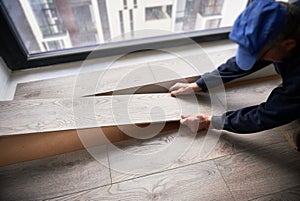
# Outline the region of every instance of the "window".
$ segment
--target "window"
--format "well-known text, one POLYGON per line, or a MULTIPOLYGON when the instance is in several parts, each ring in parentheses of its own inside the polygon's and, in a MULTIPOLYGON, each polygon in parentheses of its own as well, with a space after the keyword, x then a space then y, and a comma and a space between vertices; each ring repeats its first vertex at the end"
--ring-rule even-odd
POLYGON ((167 12, 166 11, 165 7, 161 6, 157 7, 152 7, 146 8, 146 21, 153 20, 157 20, 164 19, 170 17, 169 13, 167 12))
POLYGON ((116 46, 127 47, 127 44, 145 44, 141 39, 149 41, 152 43, 160 43, 168 38, 165 34, 160 36, 156 35, 152 36, 146 34, 148 38, 143 38, 143 34, 135 34, 135 32, 146 29, 157 30, 165 30, 175 37, 177 33, 183 33, 188 36, 195 38, 202 36, 214 35, 218 34, 223 37, 229 32, 234 20, 242 10, 246 7, 248 0, 167 0, 159 1, 137 0, 24 0, 11 0, 0 2, 2 14, 13 35, 13 39, 25 56, 28 61, 35 60, 63 55, 80 54, 82 52, 87 52, 99 45, 105 50, 116 46))
POLYGON ((217 15, 221 14, 224 2, 224 0, 201 0, 200 5, 200 10, 201 15, 206 16, 213 15, 217 15))
POLYGON ((53 50, 62 49, 64 48, 64 44, 63 40, 55 40, 57 41, 52 41, 44 42, 43 44, 45 48, 45 49, 49 50, 53 50))
POLYGON ((218 28, 221 21, 221 19, 210 19, 206 21, 206 23, 205 28, 208 29, 218 28))

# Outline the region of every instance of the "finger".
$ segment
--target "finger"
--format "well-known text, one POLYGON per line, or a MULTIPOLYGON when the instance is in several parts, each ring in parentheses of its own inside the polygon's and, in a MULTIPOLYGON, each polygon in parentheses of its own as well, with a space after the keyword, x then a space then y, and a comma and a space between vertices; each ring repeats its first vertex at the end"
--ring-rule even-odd
POLYGON ((169 91, 173 91, 178 89, 179 87, 180 89, 179 83, 176 83, 176 84, 171 87, 170 87, 169 91))
POLYGON ((181 118, 185 119, 183 118, 187 118, 191 115, 181 115, 181 118))
POLYGON ((180 122, 181 124, 186 125, 187 123, 187 119, 185 118, 186 119, 181 119, 180 122))
POLYGON ((180 89, 176 90, 175 90, 171 92, 171 96, 175 96, 174 97, 182 94, 182 90, 180 89))
POLYGON ((170 94, 172 97, 176 97, 177 95, 176 91, 171 91, 170 94))

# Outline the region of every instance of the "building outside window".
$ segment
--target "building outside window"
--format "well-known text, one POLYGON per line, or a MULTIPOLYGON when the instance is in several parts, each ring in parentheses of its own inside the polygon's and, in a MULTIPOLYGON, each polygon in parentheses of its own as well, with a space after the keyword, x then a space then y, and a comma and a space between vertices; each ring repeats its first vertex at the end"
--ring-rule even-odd
POLYGON ((201 0, 200 3, 200 9, 199 11, 202 16, 216 15, 220 15, 222 13, 223 3, 224 5, 224 0, 201 0))
POLYGON ((134 34, 136 31, 149 29, 154 30, 163 30, 173 33, 185 33, 215 29, 232 26, 234 20, 246 6, 249 0, 150 0, 51 0, 12 0, 3 2, 4 6, 21 42, 29 54, 33 54, 56 50, 65 50, 88 46, 106 44, 110 44, 114 42, 121 42, 144 38, 139 34, 134 34))

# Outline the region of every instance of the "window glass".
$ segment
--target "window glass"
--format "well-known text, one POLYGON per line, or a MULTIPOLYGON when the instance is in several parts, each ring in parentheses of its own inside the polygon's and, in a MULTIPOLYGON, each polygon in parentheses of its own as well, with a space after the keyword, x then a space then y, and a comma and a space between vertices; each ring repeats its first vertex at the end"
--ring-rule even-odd
POLYGON ((238 15, 247 5, 248 0, 11 0, 2 2, 21 41, 29 54, 97 45, 128 41, 145 37, 151 38, 151 35, 143 36, 140 34, 134 34, 135 31, 144 30, 165 30, 171 33, 187 33, 232 26, 235 19, 238 15))

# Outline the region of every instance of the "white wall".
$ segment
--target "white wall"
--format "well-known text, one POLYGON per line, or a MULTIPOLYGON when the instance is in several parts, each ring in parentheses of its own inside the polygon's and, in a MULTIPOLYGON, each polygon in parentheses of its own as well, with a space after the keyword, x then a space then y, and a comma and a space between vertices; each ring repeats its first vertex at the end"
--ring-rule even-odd
POLYGON ((0 100, 5 100, 7 89, 10 81, 11 71, 7 68, 5 63, 4 62, 0 56, 0 100))

